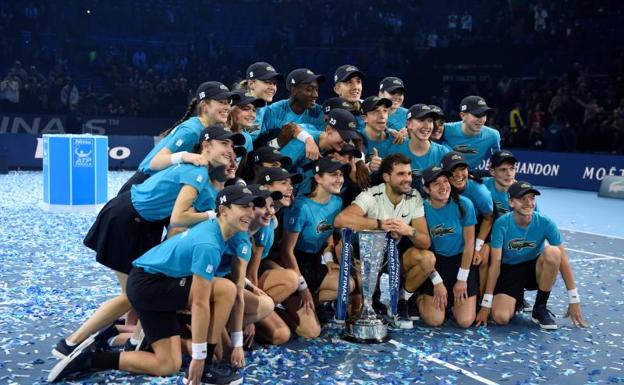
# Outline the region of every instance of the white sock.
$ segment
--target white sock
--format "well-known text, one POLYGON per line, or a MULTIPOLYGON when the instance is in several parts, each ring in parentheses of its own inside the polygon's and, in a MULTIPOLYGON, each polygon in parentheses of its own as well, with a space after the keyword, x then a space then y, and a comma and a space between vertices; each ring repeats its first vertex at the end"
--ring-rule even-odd
POLYGON ((130 341, 131 344, 136 346, 137 344, 138 346, 139 340, 137 340, 132 337, 131 336, 130 341))
POLYGON ((407 301, 408 300, 410 299, 413 293, 411 292, 406 291, 403 287, 401 290, 401 295, 403 299, 407 301))
POLYGON ((79 343, 76 343, 70 342, 66 337, 65 342, 68 346, 74 346, 78 344, 79 343))

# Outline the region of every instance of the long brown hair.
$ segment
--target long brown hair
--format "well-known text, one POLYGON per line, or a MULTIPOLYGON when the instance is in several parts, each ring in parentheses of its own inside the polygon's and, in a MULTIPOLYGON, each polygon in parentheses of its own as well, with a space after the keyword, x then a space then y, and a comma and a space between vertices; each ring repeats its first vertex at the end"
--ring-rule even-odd
POLYGON ((196 98, 193 98, 190 102, 183 116, 171 127, 161 133, 160 134, 161 137, 165 137, 179 125, 190 118, 193 114, 197 112, 198 104, 199 104, 196 98))

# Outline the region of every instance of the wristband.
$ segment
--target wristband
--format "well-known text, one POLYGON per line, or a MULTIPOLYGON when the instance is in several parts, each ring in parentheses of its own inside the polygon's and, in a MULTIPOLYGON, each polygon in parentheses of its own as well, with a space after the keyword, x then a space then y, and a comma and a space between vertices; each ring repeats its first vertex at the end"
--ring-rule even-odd
POLYGON ((440 275, 437 271, 435 271, 431 273, 429 277, 431 281, 434 286, 443 282, 443 280, 440 275))
POLYGON ((245 288, 250 288, 252 286, 252 282, 247 278, 245 278, 245 288))
POLYGON ((178 152, 171 155, 171 159, 170 160, 172 165, 177 165, 181 163, 182 163, 182 156, 189 153, 186 151, 180 151, 182 152, 178 152))
POLYGON ((237 332, 230 332, 230 337, 232 345, 234 348, 243 346, 243 334, 242 330, 237 332))
POLYGON ((580 298, 577 287, 573 289, 569 290, 568 289, 569 304, 581 303, 580 302, 580 298))
POLYGON ((326 252, 321 256, 322 260, 322 264, 327 265, 328 262, 332 262, 333 260, 333 255, 330 251, 326 252))
POLYGON ((296 139, 304 143, 305 143, 307 139, 312 137, 309 133, 302 129, 300 133, 298 135, 297 133, 296 139))
POLYGON ((475 243, 475 249, 477 252, 481 250, 483 245, 484 245, 484 240, 482 240, 478 238, 476 238, 475 243))
POLYGON ((308 286, 306 282, 304 277, 302 276, 300 276, 299 279, 298 291, 302 291, 308 288, 308 286))
POLYGON ((482 299, 481 306, 482 307, 487 308, 492 308, 493 294, 484 294, 482 299))
POLYGON ((470 271, 469 269, 464 269, 460 267, 457 274, 457 280, 460 281, 466 282, 468 278, 470 271))
POLYGON ((206 359, 207 355, 207 342, 203 342, 205 343, 192 343, 192 358, 196 360, 202 360, 206 359))
POLYGON ((209 210, 205 212, 207 215, 209 220, 216 219, 217 216, 215 211, 211 210, 209 210))

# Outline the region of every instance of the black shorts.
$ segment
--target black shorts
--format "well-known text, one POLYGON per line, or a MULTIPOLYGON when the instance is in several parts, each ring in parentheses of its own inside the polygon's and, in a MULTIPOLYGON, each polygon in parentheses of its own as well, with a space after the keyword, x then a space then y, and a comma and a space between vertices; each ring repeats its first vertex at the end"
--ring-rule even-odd
POLYGON ((318 253, 314 254, 302 252, 298 250, 294 250, 300 272, 305 279, 309 289, 312 294, 316 294, 323 280, 328 272, 327 266, 321 263, 321 255, 318 253))
POLYGON ((118 192, 117 195, 119 195, 130 190, 133 185, 141 184, 142 183, 150 177, 150 175, 144 173, 138 170, 124 183, 124 184, 118 192))
MULTIPOLYGON (((453 288, 457 280, 457 274, 461 264, 462 254, 458 254, 454 256, 445 256, 436 254, 436 258, 435 269, 440 275, 447 290, 448 297, 447 298, 448 303, 447 307, 450 309, 453 305, 454 301, 453 288)), ((479 294, 479 267, 477 266, 471 265, 467 283, 467 293, 468 297, 474 296, 479 294)), ((430 279, 428 277, 418 290, 423 294, 433 296, 433 285, 430 279)))
POLYGON ((129 300, 139 317, 148 342, 152 343, 162 339, 178 335, 188 335, 188 329, 185 324, 185 317, 179 314, 178 311, 187 309, 192 277, 174 278, 161 274, 148 273, 139 268, 133 268, 129 276, 127 284, 127 295, 129 300))
POLYGON ((494 294, 506 294, 516 299, 516 309, 522 307, 524 296, 524 290, 537 290, 538 286, 536 274, 536 265, 538 258, 536 258, 525 262, 517 264, 501 264, 499 276, 495 287, 494 294))
POLYGON ((96 252, 96 260, 103 265, 122 273, 128 274, 132 268, 132 262, 146 252, 160 243, 164 227, 168 219, 156 222, 145 221, 136 211, 131 201, 130 192, 126 192, 110 200, 101 210, 83 241, 85 245, 96 252))

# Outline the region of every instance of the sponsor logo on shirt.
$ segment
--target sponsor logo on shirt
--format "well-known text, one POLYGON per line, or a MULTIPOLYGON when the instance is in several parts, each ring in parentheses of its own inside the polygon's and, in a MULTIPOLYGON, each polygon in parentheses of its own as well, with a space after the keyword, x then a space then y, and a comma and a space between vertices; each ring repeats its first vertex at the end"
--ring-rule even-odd
POLYGON ((175 144, 177 146, 175 147, 179 147, 184 143, 183 139, 178 139, 175 144))
POLYGON ((433 237, 441 237, 455 233, 455 229, 451 227, 444 227, 443 224, 438 224, 431 229, 431 233, 433 237))
POLYGON ((323 219, 322 221, 317 224, 316 231, 319 234, 328 231, 332 230, 333 228, 332 224, 328 223, 326 219, 323 219))
POLYGON ((206 268, 206 273, 211 274, 213 273, 214 267, 212 264, 208 264, 206 268))
POLYGON ((478 149, 475 148, 465 144, 461 144, 463 145, 458 145, 454 147, 453 148, 454 151, 459 152, 465 154, 476 154, 478 153, 478 149))
POLYGON ((536 246, 536 242, 532 241, 528 241, 520 238, 516 238, 511 240, 508 242, 508 249, 510 250, 514 250, 521 251, 522 249, 529 248, 535 248, 536 246))
POLYGON ((503 203, 498 201, 494 201, 495 209, 499 216, 507 213, 510 211, 505 207, 504 207, 503 203))

